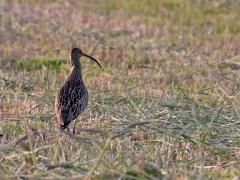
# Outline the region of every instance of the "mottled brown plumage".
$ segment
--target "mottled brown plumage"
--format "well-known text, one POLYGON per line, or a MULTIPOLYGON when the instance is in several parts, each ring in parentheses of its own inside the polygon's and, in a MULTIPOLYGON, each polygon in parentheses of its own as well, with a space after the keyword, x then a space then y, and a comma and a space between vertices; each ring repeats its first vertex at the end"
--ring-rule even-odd
MULTIPOLYGON (((88 55, 84 53, 78 48, 73 48, 71 53, 71 57, 70 61, 72 66, 71 72, 69 76, 64 84, 61 88, 56 98, 55 105, 55 109, 56 113, 57 121, 60 125, 60 129, 63 130, 67 128, 68 130, 68 125, 80 115, 86 109, 88 102, 88 92, 86 87, 82 79, 81 68, 80 57, 83 56, 87 57, 94 61, 101 67, 101 66, 97 60, 88 55)), ((75 131, 73 128, 73 132, 75 131)))

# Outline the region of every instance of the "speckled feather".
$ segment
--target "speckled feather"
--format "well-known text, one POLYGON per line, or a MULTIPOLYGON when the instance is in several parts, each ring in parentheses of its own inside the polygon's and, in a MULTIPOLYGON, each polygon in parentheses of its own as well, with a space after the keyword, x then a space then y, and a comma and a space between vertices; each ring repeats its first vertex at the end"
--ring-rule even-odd
POLYGON ((69 78, 60 90, 56 99, 56 108, 57 122, 61 124, 63 128, 67 128, 69 124, 79 116, 86 109, 88 102, 88 92, 84 83, 81 79, 77 78, 69 78))
POLYGON ((60 129, 64 129, 69 127, 67 126, 80 115, 86 109, 88 102, 88 92, 86 87, 82 79, 80 57, 83 56, 87 57, 94 61, 101 67, 101 66, 97 60, 88 55, 84 53, 78 48, 74 48, 73 50, 72 48, 70 63, 71 61, 72 68, 71 72, 68 78, 64 84, 61 88, 56 98, 55 104, 55 108, 57 121, 60 125, 60 129))

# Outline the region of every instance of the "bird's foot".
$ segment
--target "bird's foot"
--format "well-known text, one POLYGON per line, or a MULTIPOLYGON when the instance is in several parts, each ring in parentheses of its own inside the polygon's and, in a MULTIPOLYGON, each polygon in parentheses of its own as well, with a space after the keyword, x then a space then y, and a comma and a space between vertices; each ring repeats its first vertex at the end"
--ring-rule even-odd
POLYGON ((62 126, 60 127, 60 134, 64 133, 63 134, 65 134, 69 136, 69 138, 72 138, 73 137, 73 133, 70 131, 70 128, 68 127, 67 128, 63 128, 62 126), (65 129, 67 129, 65 130, 65 129), (67 130, 67 131, 66 131, 67 130))

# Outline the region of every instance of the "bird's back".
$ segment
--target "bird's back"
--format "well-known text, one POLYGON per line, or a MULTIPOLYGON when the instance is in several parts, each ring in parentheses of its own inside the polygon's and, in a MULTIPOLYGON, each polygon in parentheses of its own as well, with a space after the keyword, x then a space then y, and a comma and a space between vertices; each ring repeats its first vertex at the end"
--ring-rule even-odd
POLYGON ((65 83, 60 90, 56 98, 55 107, 56 114, 58 122, 65 127, 67 127, 69 123, 75 119, 84 111, 87 106, 88 102, 88 93, 86 87, 84 83, 81 79, 76 78, 72 78, 70 77, 65 83))

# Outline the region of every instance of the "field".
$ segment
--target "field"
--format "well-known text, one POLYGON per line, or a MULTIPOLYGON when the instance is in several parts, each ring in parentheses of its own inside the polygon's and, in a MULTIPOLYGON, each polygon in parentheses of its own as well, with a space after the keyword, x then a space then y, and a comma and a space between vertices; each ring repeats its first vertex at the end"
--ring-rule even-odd
POLYGON ((240 179, 240 1, 234 0, 92 0, 10 0, 0 0, 0 173, 1 179, 67 179, 179 179, 240 179), (56 94, 70 72, 69 56, 72 47, 80 47, 85 52, 98 59, 102 66, 102 70, 94 63, 83 58, 81 60, 83 75, 90 96, 88 109, 77 120, 77 134, 72 137, 59 132, 59 126, 55 120, 54 102, 56 94))

